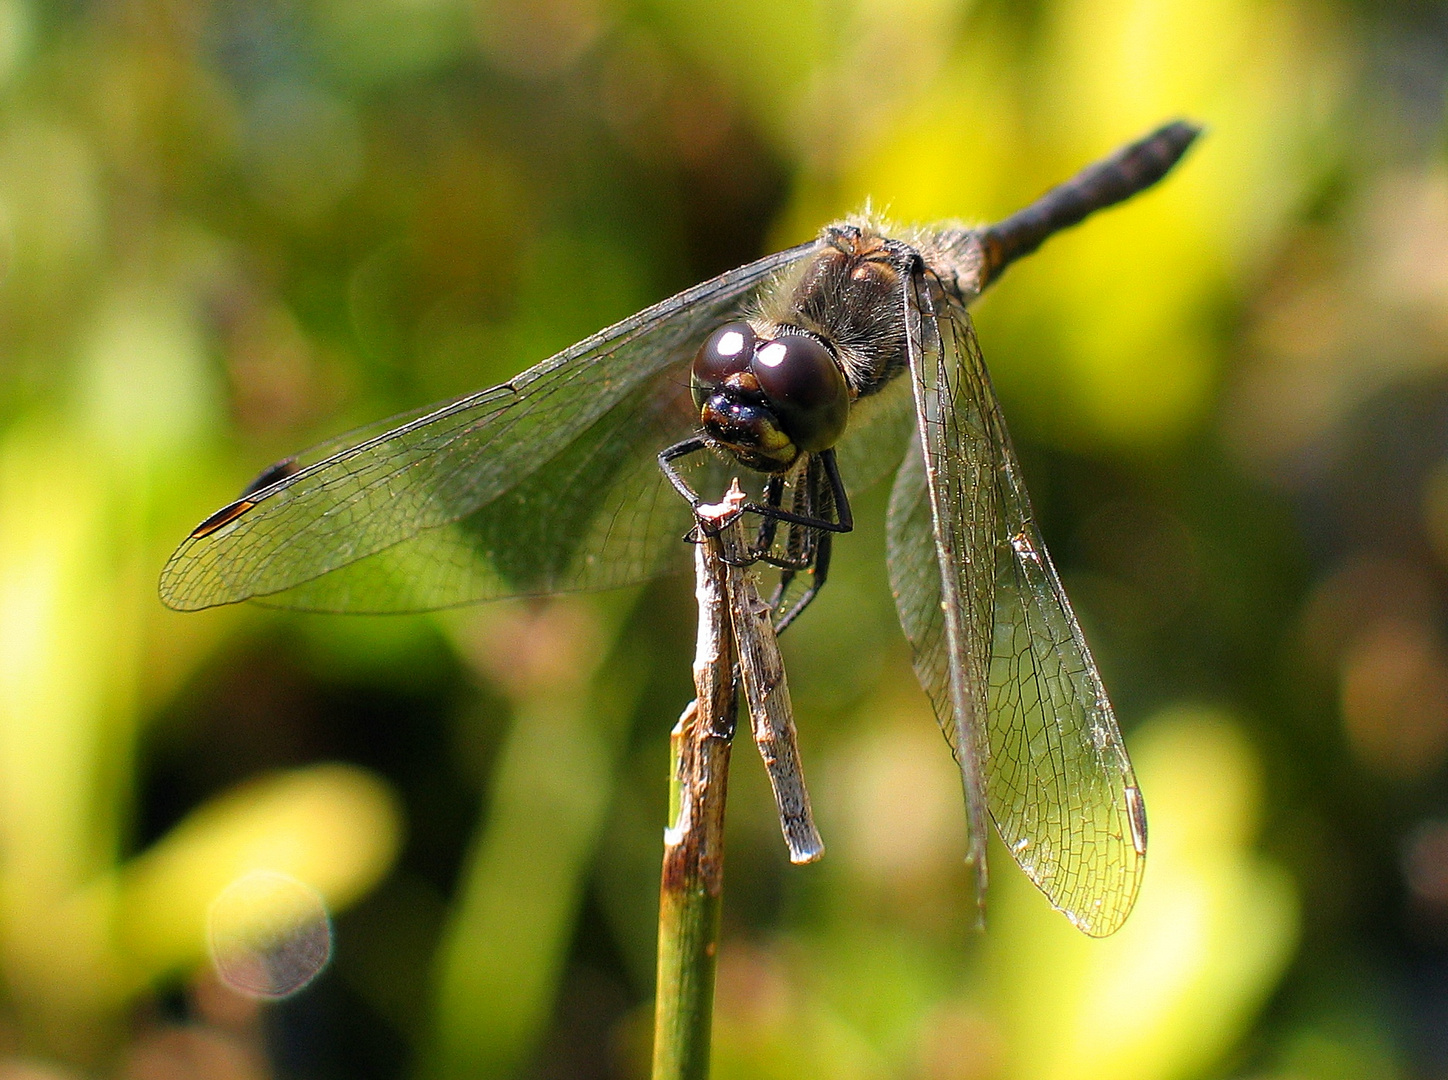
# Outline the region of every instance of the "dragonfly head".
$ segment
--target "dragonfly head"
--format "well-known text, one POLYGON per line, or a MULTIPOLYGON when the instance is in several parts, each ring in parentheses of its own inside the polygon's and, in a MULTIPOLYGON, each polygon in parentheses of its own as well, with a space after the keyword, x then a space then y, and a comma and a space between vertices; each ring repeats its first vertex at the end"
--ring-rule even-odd
POLYGON ((827 344, 802 331, 787 331, 772 339, 761 339, 747 322, 737 321, 722 326, 709 337, 696 355, 691 372, 691 388, 705 434, 734 454, 747 467, 772 474, 789 468, 803 452, 821 451, 834 445, 843 433, 849 416, 850 395, 841 367, 827 344))

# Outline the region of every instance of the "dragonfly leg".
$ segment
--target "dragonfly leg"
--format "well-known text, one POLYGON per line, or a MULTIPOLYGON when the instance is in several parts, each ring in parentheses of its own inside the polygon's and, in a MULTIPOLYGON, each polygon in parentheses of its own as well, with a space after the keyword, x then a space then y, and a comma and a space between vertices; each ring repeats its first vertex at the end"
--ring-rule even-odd
MULTIPOLYGON (((697 508, 705 502, 689 485, 673 464, 678 459, 707 449, 708 443, 703 438, 696 436, 681 441, 659 452, 657 458, 661 470, 674 488, 692 507, 697 508)), ((684 537, 686 542, 694 543, 698 541, 697 533, 701 525, 697 522, 684 537)), ((743 565, 748 565, 758 558, 751 553, 751 558, 743 565)), ((748 509, 751 504, 746 503, 743 508, 748 509)), ((770 543, 774 531, 770 529, 770 543)))
POLYGON ((835 509, 834 521, 810 512, 802 514, 784 510, 780 507, 745 503, 744 510, 823 532, 849 532, 853 530, 853 519, 848 500, 839 472, 833 448, 818 452, 818 460, 829 482, 830 497, 835 509))
POLYGON ((699 506, 703 501, 691 488, 673 464, 675 460, 706 449, 708 445, 703 438, 696 436, 679 442, 659 452, 658 461, 661 470, 674 488, 692 506, 699 506))
MULTIPOLYGON (((777 518, 765 516, 760 519, 760 526, 750 550, 753 557, 760 558, 767 554, 773 546, 779 522, 777 518)), ((782 505, 784 485, 784 476, 779 474, 771 475, 766 485, 765 493, 766 505, 776 507, 782 505)))
MULTIPOLYGON (((814 546, 814 558, 810 583, 806 590, 793 605, 788 612, 779 618, 775 625, 776 634, 781 633, 799 616, 818 594, 825 583, 829 569, 832 547, 832 535, 826 532, 819 535, 814 546)), ((794 571, 787 571, 781 583, 775 602, 781 601, 789 580, 793 579, 794 571)))
MULTIPOLYGON (((853 521, 835 460, 833 449, 820 451, 819 456, 831 485, 831 490, 838 512, 835 520, 792 513, 777 505, 764 504, 745 502, 741 509, 767 518, 828 532, 847 532, 853 530, 853 521)), ((700 505, 704 501, 689 485, 672 463, 678 459, 706 449, 709 444, 701 437, 696 436, 675 444, 659 452, 658 457, 660 468, 675 490, 693 506, 700 505)))
MULTIPOLYGON (((782 555, 773 551, 774 528, 770 529, 771 541, 769 545, 756 547, 753 552, 754 558, 787 571, 807 570, 813 563, 815 528, 787 520, 787 538, 782 555)), ((823 476, 819 455, 810 455, 805 462, 793 491, 792 516, 799 521, 828 520, 821 508, 822 498, 821 483, 823 476)), ((778 489, 770 488, 766 491, 768 508, 781 510, 783 489, 782 482, 778 489)), ((764 519, 777 524, 778 518, 764 519)))
MULTIPOLYGON (((853 516, 832 448, 813 456, 802 475, 793 510, 783 510, 784 476, 771 476, 766 484, 764 504, 744 503, 744 510, 759 514, 763 520, 751 551, 751 561, 766 561, 785 570, 771 603, 777 609, 798 572, 810 571, 810 585, 776 624, 777 633, 794 621, 818 594, 827 577, 832 549, 832 533, 853 530, 853 516), (790 525, 789 554, 778 558, 769 555, 780 521, 790 525), (821 516, 832 511, 834 520, 821 516)), ((708 448, 704 439, 696 436, 668 447, 658 454, 659 466, 672 485, 693 507, 703 502, 673 465, 673 461, 708 448)))
POLYGON ((838 528, 830 531, 848 532, 853 530, 853 517, 847 494, 838 467, 833 448, 821 452, 819 458, 830 485, 830 497, 834 506, 838 528))
MULTIPOLYGON (((810 581, 805 590, 778 619, 775 630, 780 633, 805 610, 822 588, 827 578, 832 550, 832 533, 792 525, 788 561, 775 561, 784 571, 770 604, 776 612, 780 610, 790 587, 800 571, 810 570, 810 581)), ((802 511, 802 516, 822 517, 844 501, 843 513, 835 509, 835 519, 853 523, 832 456, 822 454, 810 461, 810 467, 797 494, 796 510, 802 511)))

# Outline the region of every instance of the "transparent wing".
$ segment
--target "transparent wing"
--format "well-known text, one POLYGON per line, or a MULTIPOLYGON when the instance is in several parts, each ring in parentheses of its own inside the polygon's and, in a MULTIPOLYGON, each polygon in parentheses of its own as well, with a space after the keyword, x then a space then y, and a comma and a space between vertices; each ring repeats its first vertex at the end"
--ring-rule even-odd
MULTIPOLYGON (((291 588, 259 599, 263 605, 315 611, 388 612, 426 610, 508 596, 618 587, 671 570, 686 568, 690 548, 681 540, 692 523, 689 507, 663 478, 656 457, 658 450, 690 433, 695 423, 687 390, 672 379, 661 385, 647 385, 631 400, 620 402, 544 465, 458 521, 422 530, 388 547, 291 588)), ((701 454, 696 473, 716 473, 721 464, 701 454)), ((699 491, 723 490, 723 483, 694 478, 699 491)))
POLYGON ((1145 867, 1146 827, 1144 804, 1105 688, 1032 514, 1021 471, 966 312, 954 308, 950 313, 962 365, 981 386, 996 469, 994 478, 1000 515, 994 545, 994 620, 989 690, 989 756, 986 788, 999 835, 1027 875, 1078 928, 1092 936, 1107 936, 1119 928, 1133 908, 1145 867))
POLYGON ((836 448, 837 463, 847 491, 852 495, 863 492, 895 471, 915 430, 916 424, 912 395, 907 379, 898 378, 878 392, 860 400, 852 407, 848 430, 836 448))
POLYGON ((270 604, 314 610, 369 612, 420 610, 507 596, 615 586, 643 580, 664 569, 670 545, 689 528, 689 510, 660 476, 654 455, 696 427, 687 389, 687 363, 702 337, 774 274, 812 251, 813 242, 771 256, 691 288, 585 340, 505 383, 423 413, 343 449, 326 443, 322 460, 301 459, 295 469, 210 518, 176 550, 161 574, 161 597, 170 607, 191 610, 258 597, 270 604))
POLYGON ((923 632, 910 635, 917 654, 916 666, 958 759, 983 753, 986 798, 999 834, 1028 877, 1085 933, 1101 937, 1117 930, 1133 906, 1144 867, 1146 824, 1141 796, 1102 682, 1032 516, 1017 461, 967 314, 953 303, 937 300, 936 325, 943 375, 926 389, 944 388, 953 406, 941 423, 923 426, 927 452, 909 456, 897 480, 892 512, 891 563, 924 564, 923 544, 906 529, 934 528, 951 557, 938 556, 937 565, 959 572, 954 593, 964 601, 971 630, 989 644, 983 667, 979 645, 952 653, 948 646, 948 620, 928 614, 930 603, 941 604, 952 591, 921 566, 912 572, 918 594, 910 607, 923 632), (963 655, 968 665, 961 678, 973 707, 985 703, 985 746, 961 752, 964 724, 951 705, 952 655, 963 655), (935 505, 952 515, 946 523, 922 521, 921 503, 930 508, 925 465, 937 469, 935 505))
POLYGON ((991 612, 990 576, 981 586, 981 558, 989 552, 996 519, 990 447, 979 388, 955 366, 953 342, 941 335, 954 324, 934 318, 931 295, 917 275, 904 292, 916 433, 895 480, 887 523, 887 554, 892 587, 902 627, 912 646, 916 674, 931 700, 960 768, 967 811, 969 862, 975 870, 977 898, 983 909, 987 882, 986 841, 985 723, 991 612))

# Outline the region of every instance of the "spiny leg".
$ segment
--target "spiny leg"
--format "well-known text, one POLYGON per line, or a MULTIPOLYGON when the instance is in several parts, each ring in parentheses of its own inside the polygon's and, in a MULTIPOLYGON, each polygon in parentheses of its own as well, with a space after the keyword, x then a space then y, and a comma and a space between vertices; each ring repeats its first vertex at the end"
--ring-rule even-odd
MULTIPOLYGON (((832 448, 819 453, 818 458, 824 482, 816 480, 812 497, 819 504, 817 508, 822 515, 832 512, 838 527, 829 531, 821 531, 815 539, 811 582, 806 590, 777 624, 775 632, 780 632, 797 618, 818 594, 827 579, 832 551, 832 532, 837 531, 851 531, 853 527, 853 515, 832 448)), ((775 601, 776 607, 782 599, 793 573, 787 572, 775 601)))
MULTIPOLYGON (((659 452, 658 459, 661 470, 677 492, 693 506, 700 506, 704 501, 690 486, 673 464, 675 460, 706 449, 709 444, 701 437, 695 436, 675 444, 659 452)), ((836 532, 851 531, 853 526, 848 514, 847 504, 842 504, 843 510, 839 520, 833 521, 810 517, 783 510, 780 506, 763 505, 746 501, 741 509, 761 516, 825 531, 836 532)), ((833 450, 821 451, 820 457, 827 458, 826 469, 834 478, 839 496, 843 497, 843 487, 837 485, 838 472, 833 462, 833 450)))
POLYGON ((786 538, 782 554, 774 554, 772 538, 770 548, 756 550, 756 556, 759 560, 787 571, 807 570, 812 563, 813 538, 816 530, 798 522, 824 520, 816 505, 815 494, 819 469, 816 457, 812 455, 803 459, 792 491, 791 518, 786 520, 786 538))
MULTIPOLYGON (((765 504, 745 503, 743 510, 760 514, 763 520, 751 554, 751 561, 765 561, 784 570, 770 606, 778 609, 798 572, 811 571, 811 582, 802 595, 780 619, 775 629, 780 632, 798 617, 819 592, 827 577, 832 549, 832 533, 853 531, 852 512, 832 448, 808 457, 796 487, 793 510, 783 511, 784 478, 772 476, 766 484, 765 504), (781 520, 790 527, 785 556, 777 558, 769 555, 781 520)), ((703 502, 673 465, 674 460, 707 449, 708 443, 698 435, 668 447, 657 455, 660 467, 673 487, 694 507, 703 502)))
MULTIPOLYGON (((784 602, 789 588, 800 570, 810 570, 810 582, 802 594, 776 622, 776 633, 781 632, 800 615, 819 592, 827 578, 832 548, 831 532, 792 527, 791 546, 798 545, 798 560, 784 570, 770 605, 778 612, 784 602)), ((804 513, 824 519, 833 513, 838 521, 836 485, 837 471, 830 468, 833 462, 821 455, 812 459, 797 494, 796 507, 803 505, 804 513)), ((846 500, 844 517, 849 518, 849 508, 846 500)))
POLYGON ((695 436, 672 445, 660 451, 657 456, 659 467, 676 491, 692 506, 698 507, 702 501, 675 466, 673 462, 679 459, 706 449, 708 445, 703 438, 695 436))
MULTIPOLYGON (((750 555, 756 559, 763 558, 773 548, 780 519, 767 515, 762 515, 759 528, 750 550, 750 555)), ((777 509, 782 506, 785 478, 783 474, 772 474, 767 481, 765 491, 765 506, 777 509)))
MULTIPOLYGON (((782 633, 805 609, 813 600, 825 583, 830 563, 833 536, 830 532, 819 533, 815 544, 813 564, 810 583, 806 590, 784 615, 779 618, 775 625, 776 634, 782 633)), ((782 580, 775 603, 782 601, 786 583, 782 580)), ((795 571, 786 571, 787 575, 792 578, 795 571)))

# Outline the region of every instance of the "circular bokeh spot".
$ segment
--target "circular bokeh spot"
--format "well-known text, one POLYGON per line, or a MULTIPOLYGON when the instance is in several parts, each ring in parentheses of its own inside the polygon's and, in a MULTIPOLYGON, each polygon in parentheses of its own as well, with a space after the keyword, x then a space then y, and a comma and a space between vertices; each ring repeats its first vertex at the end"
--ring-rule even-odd
POLYGON ((287 997, 304 988, 325 968, 332 951, 332 927, 324 899, 314 888, 284 873, 258 869, 236 879, 217 895, 208 911, 208 947, 218 977, 231 988, 255 998, 276 999, 287 997))

